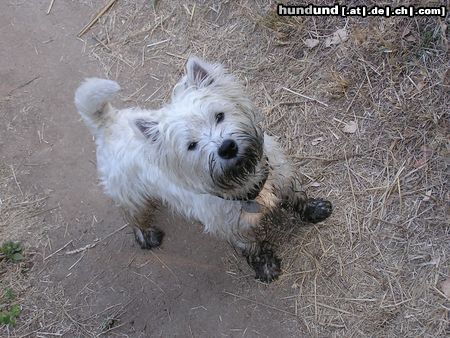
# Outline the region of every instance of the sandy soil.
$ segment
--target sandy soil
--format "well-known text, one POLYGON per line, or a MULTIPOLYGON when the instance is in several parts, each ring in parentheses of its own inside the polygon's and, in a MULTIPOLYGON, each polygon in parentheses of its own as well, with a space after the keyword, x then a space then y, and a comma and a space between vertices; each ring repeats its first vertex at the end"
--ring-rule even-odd
POLYGON ((102 193, 96 181, 94 145, 88 131, 80 121, 73 104, 73 91, 85 76, 101 76, 100 68, 84 52, 84 44, 75 37, 91 15, 90 8, 82 2, 56 0, 50 15, 45 15, 50 0, 23 1, 9 0, 0 2, 0 92, 1 104, 0 147, 1 161, 16 168, 17 179, 23 191, 48 194, 46 208, 50 210, 40 216, 32 233, 26 236, 29 247, 38 247, 31 276, 34 293, 29 300, 36 307, 23 310, 24 325, 17 332, 34 334, 49 331, 81 336, 88 336, 110 329, 109 334, 123 333, 132 336, 288 336, 301 325, 289 313, 277 308, 285 292, 273 286, 267 286, 254 281, 251 272, 226 244, 202 234, 201 227, 163 212, 158 218, 167 232, 162 248, 153 252, 142 251, 135 242, 128 228, 117 231, 124 223, 117 208, 102 193), (235 273, 226 269, 229 265, 244 269, 243 278, 236 278, 235 273), (42 259, 66 245, 65 249, 46 260, 42 259), (86 249, 74 254, 61 253, 80 248, 86 249), (237 298, 231 294, 242 295, 246 298, 237 298), (87 250, 85 245, 95 245, 87 250))

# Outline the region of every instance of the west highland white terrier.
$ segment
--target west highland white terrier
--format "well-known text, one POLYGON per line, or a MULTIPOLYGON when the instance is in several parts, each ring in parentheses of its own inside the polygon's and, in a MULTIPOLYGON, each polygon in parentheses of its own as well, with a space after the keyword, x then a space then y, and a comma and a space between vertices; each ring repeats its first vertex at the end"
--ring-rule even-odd
POLYGON ((245 93, 239 82, 220 65, 208 63, 193 56, 187 62, 185 75, 174 87, 170 103, 158 110, 147 110, 139 108, 115 109, 109 102, 120 87, 115 81, 95 78, 87 79, 75 92, 75 104, 84 121, 95 137, 97 148, 97 164, 100 177, 106 193, 125 210, 127 220, 133 228, 137 241, 144 250, 160 246, 164 233, 151 220, 152 213, 161 202, 188 218, 200 221, 206 231, 224 239, 243 254, 254 269, 259 280, 269 282, 275 280, 281 272, 280 259, 276 257, 270 244, 257 236, 255 230, 267 217, 279 209, 281 203, 288 205, 305 221, 315 223, 326 219, 332 212, 331 202, 320 199, 308 199, 299 186, 297 178, 290 163, 275 138, 264 133, 259 126, 260 118, 256 107, 245 93))

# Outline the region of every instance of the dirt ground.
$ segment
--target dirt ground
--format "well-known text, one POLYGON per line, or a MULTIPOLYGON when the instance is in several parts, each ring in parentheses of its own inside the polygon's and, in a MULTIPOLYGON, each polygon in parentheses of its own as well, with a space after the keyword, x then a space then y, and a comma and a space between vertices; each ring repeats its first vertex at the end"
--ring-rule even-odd
MULTIPOLYGON (((153 252, 143 251, 138 247, 128 227, 114 234, 124 223, 118 210, 97 185, 94 146, 88 131, 80 121, 73 104, 73 92, 85 76, 102 76, 99 66, 83 53, 84 43, 76 39, 76 35, 92 14, 91 8, 79 2, 56 2, 50 15, 45 15, 49 1, 8 1, 0 3, 1 40, 0 62, 1 78, 0 97, 12 96, 2 106, 1 161, 14 167, 22 190, 40 194, 46 192, 49 196, 45 209, 57 208, 46 213, 30 230, 37 233, 28 236, 30 246, 37 248, 36 267, 32 273, 35 283, 36 308, 24 309, 23 316, 29 316, 36 321, 27 325, 28 332, 18 324, 18 333, 36 332, 30 335, 46 336, 45 331, 70 335, 87 336, 103 331, 102 325, 110 318, 118 321, 117 328, 110 333, 122 333, 131 336, 233 336, 280 335, 287 336, 296 325, 292 317, 274 309, 257 305, 258 301, 276 307, 276 302, 270 302, 270 298, 279 299, 284 291, 257 283, 249 276, 237 278, 234 272, 225 271, 224 257, 229 257, 231 250, 226 244, 202 234, 201 227, 165 213, 161 215, 159 222, 166 232, 163 248, 153 252), (43 258, 69 243, 67 249, 76 250, 111 235, 93 248, 74 255, 56 255, 43 262, 43 258), (252 297, 250 302, 241 301, 228 293, 252 297), (40 328, 42 317, 54 317, 40 328), (52 229, 44 234, 43 222, 52 229), (32 242, 37 238, 41 239, 40 245, 32 242)), ((12 239, 25 240, 19 232, 12 239)), ((2 240, 12 236, 2 232, 2 240)))
POLYGON ((106 1, 55 1, 48 15, 49 0, 8 0, 0 2, 0 131, 1 240, 21 240, 27 257, 21 266, 0 266, 1 288, 12 287, 18 295, 22 311, 15 327, 0 326, 2 336, 127 336, 131 337, 170 336, 214 337, 369 336, 444 336, 449 333, 449 262, 448 175, 444 174, 448 148, 448 52, 445 27, 436 20, 366 20, 284 21, 273 15, 273 2, 263 0, 255 14, 248 1, 187 1, 183 6, 175 1, 119 1, 82 39, 75 36, 106 1), (280 231, 284 276, 270 286, 255 281, 249 267, 227 244, 203 234, 200 226, 163 210, 155 220, 166 233, 162 247, 153 251, 141 251, 114 204, 102 192, 97 183, 94 142, 73 106, 73 93, 83 78, 93 76, 108 77, 119 81, 124 90, 117 105, 157 106, 166 100, 189 54, 204 56, 213 61, 225 62, 242 79, 266 116, 266 127, 282 138, 282 142, 305 177, 312 195, 327 196, 335 204, 335 214, 322 225, 280 231), (324 48, 325 39, 339 28, 348 27, 350 37, 324 48))

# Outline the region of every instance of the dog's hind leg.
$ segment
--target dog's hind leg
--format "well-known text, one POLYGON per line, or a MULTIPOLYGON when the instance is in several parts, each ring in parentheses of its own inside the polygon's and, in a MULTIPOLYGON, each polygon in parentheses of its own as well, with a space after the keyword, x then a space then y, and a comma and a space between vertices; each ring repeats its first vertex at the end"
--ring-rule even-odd
POLYGON ((137 242, 142 249, 151 249, 157 247, 161 244, 164 234, 164 232, 157 227, 151 225, 152 217, 156 208, 154 203, 147 203, 146 207, 139 211, 138 212, 134 211, 132 212, 128 210, 124 209, 125 217, 129 224, 132 228, 137 242))
POLYGON ((281 259, 278 258, 274 252, 272 245, 266 241, 260 241, 256 239, 251 230, 243 234, 235 234, 230 241, 233 247, 237 250, 241 252, 246 259, 248 263, 255 271, 255 278, 261 281, 269 283, 277 279, 281 273, 281 259))

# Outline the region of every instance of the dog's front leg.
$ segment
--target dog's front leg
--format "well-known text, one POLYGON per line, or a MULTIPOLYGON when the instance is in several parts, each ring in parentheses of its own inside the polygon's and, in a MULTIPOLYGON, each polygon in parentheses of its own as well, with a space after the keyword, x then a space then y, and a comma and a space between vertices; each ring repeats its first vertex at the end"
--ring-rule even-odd
POLYGON ((308 198, 305 192, 301 190, 301 188, 298 179, 293 179, 290 185, 285 192, 285 195, 283 199, 286 202, 292 207, 293 211, 299 214, 301 219, 307 222, 313 223, 317 223, 322 221, 329 217, 332 212, 332 205, 329 201, 319 198, 308 198))
POLYGON ((261 281, 269 283, 277 279, 281 273, 281 260, 275 254, 272 246, 269 242, 258 240, 252 230, 243 231, 234 235, 231 241, 231 243, 235 249, 241 252, 246 259, 248 263, 255 271, 255 278, 261 281))
POLYGON ((151 249, 157 247, 161 244, 164 234, 164 232, 155 226, 151 225, 152 216, 156 208, 154 203, 147 203, 146 207, 140 208, 137 212, 136 210, 124 209, 124 217, 129 224, 132 228, 137 242, 142 249, 151 249))

